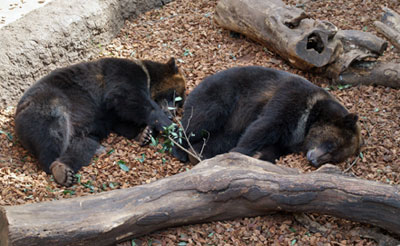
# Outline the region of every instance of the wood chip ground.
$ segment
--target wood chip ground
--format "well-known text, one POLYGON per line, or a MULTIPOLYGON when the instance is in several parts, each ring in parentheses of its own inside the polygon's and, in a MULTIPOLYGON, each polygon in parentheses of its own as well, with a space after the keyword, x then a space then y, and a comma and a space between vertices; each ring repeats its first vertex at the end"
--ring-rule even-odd
MULTIPOLYGON (((319 85, 330 90, 350 111, 359 113, 365 145, 360 155, 339 164, 340 168, 361 178, 396 185, 400 184, 400 119, 399 90, 381 87, 363 86, 330 85, 326 79, 291 68, 287 63, 260 45, 244 37, 222 29, 213 22, 213 13, 217 1, 177 0, 159 9, 153 10, 127 22, 120 34, 108 46, 104 47, 98 56, 126 57, 166 61, 171 56, 175 57, 187 80, 189 93, 206 76, 230 67, 245 65, 261 65, 284 70, 299 74, 319 85)), ((108 152, 93 158, 90 165, 81 169, 79 183, 68 189, 55 184, 52 179, 37 167, 36 159, 27 153, 15 139, 13 127, 13 117, 15 106, 0 110, 0 205, 13 205, 62 199, 129 187, 146 183, 190 169, 191 165, 184 165, 166 153, 159 152, 160 146, 152 146, 140 147, 135 141, 112 135, 103 142, 108 152)), ((362 236, 356 233, 358 228, 364 228, 369 226, 329 216, 310 214, 311 219, 327 228, 326 233, 308 229, 297 221, 291 213, 279 213, 267 216, 185 226, 163 230, 119 245, 316 245, 320 246, 337 245, 378 245, 375 241, 362 236)), ((400 2, 396 0, 338 0, 334 1, 318 0, 311 1, 292 0, 285 2, 305 9, 313 18, 330 21, 342 29, 351 29, 367 31, 377 34, 372 22, 381 18, 381 5, 400 11, 400 2)), ((313 171, 302 154, 293 154, 280 159, 277 164, 298 168, 305 172, 313 171)), ((390 44, 383 58, 379 58, 384 61, 400 62, 399 52, 390 44)))

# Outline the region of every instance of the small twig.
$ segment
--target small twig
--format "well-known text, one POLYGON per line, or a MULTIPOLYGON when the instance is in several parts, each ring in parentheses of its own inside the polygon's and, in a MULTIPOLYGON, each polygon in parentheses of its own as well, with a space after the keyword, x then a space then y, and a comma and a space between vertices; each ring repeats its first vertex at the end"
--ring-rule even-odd
MULTIPOLYGON (((189 138, 186 133, 186 132, 183 127, 182 123, 179 121, 177 121, 179 125, 179 126, 183 131, 184 136, 188 144, 189 148, 192 152, 191 153, 192 157, 194 155, 196 155, 196 159, 201 161, 201 155, 195 151, 189 140, 189 138)), ((190 152, 189 150, 188 153, 190 152)), ((183 149, 183 146, 182 147, 183 149)))
POLYGON ((207 131, 208 134, 207 139, 203 138, 203 142, 204 141, 201 149, 199 154, 201 157, 204 150, 204 146, 205 147, 209 139, 210 135, 211 134, 207 131))
POLYGON ((342 172, 344 173, 348 172, 357 162, 359 159, 360 158, 359 155, 358 155, 349 167, 345 170, 342 172))
MULTIPOLYGON (((195 158, 200 161, 201 161, 201 152, 200 154, 196 152, 190 142, 189 138, 186 133, 187 129, 188 128, 190 123, 190 119, 192 118, 193 114, 193 109, 192 107, 192 111, 190 116, 188 122, 187 128, 185 129, 182 124, 181 121, 177 120, 179 126, 183 131, 184 137, 186 141, 188 144, 189 148, 192 152, 189 151, 189 152, 185 149, 185 152, 189 153, 191 153, 192 156, 195 155, 197 156, 195 158)), ((181 145, 181 149, 184 149, 183 145, 182 147, 181 145)))
POLYGON ((177 142, 172 138, 169 136, 168 135, 168 139, 172 142, 182 150, 193 157, 200 162, 203 161, 199 158, 201 157, 196 156, 198 155, 189 151, 177 142))
MULTIPOLYGON (((185 139, 188 144, 190 151, 189 151, 181 145, 174 140, 174 139, 169 136, 168 137, 170 140, 171 141, 182 150, 184 151, 193 157, 200 162, 201 161, 202 153, 206 144, 208 140, 209 136, 208 137, 204 142, 200 153, 197 153, 191 144, 189 138, 186 133, 193 115, 193 106, 192 108, 191 115, 190 115, 186 129, 183 126, 181 122, 182 121, 176 120, 177 116, 176 115, 176 111, 175 109, 173 114, 170 112, 169 112, 172 117, 174 118, 178 124, 178 127, 181 128, 185 139)), ((176 109, 175 98, 175 94, 174 97, 174 108, 176 109)))
POLYGON ((190 124, 193 114, 193 107, 191 107, 191 114, 188 120, 187 126, 185 130, 184 128, 185 132, 186 132, 190 124))

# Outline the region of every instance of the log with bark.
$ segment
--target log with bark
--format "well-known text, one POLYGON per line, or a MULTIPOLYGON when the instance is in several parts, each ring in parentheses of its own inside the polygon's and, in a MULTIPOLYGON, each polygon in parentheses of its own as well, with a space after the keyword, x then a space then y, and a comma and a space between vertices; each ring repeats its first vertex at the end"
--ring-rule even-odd
POLYGON ((311 19, 303 10, 290 6, 285 5, 281 0, 220 0, 217 5, 214 17, 217 23, 224 28, 243 34, 259 42, 282 57, 295 67, 304 70, 321 73, 337 82, 342 82, 342 73, 353 73, 350 77, 353 84, 369 84, 389 86, 400 89, 400 76, 388 82, 387 77, 381 68, 381 64, 371 63, 381 56, 387 47, 387 42, 370 33, 354 30, 340 30, 330 22, 311 19), (359 66, 365 62, 368 67, 368 72, 358 69, 351 69, 354 65, 359 66), (367 81, 363 80, 368 73, 377 74, 376 79, 367 81))
POLYGON ((0 215, 0 245, 108 245, 172 226, 270 214, 279 211, 320 213, 372 224, 396 234, 400 236, 400 187, 355 178, 343 175, 334 165, 326 165, 314 172, 303 174, 294 169, 275 165, 236 153, 228 153, 202 162, 189 171, 140 186, 82 197, 42 203, 2 207, 0 215))
POLYGON ((384 12, 381 21, 375 21, 374 23, 378 31, 384 35, 397 49, 400 53, 400 15, 391 9, 384 7, 383 8, 384 12))

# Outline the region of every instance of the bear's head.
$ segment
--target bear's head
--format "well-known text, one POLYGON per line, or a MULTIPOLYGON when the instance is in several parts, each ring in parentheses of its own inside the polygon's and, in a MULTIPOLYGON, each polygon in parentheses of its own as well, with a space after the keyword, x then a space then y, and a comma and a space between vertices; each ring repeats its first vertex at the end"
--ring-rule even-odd
POLYGON ((333 117, 329 120, 326 119, 318 121, 314 124, 310 128, 305 139, 304 146, 307 158, 313 166, 318 167, 328 162, 333 163, 340 162, 353 155, 357 155, 359 153, 362 142, 360 126, 357 115, 352 113, 348 113, 342 116, 337 116, 333 117))
POLYGON ((143 62, 148 70, 151 79, 150 86, 151 96, 154 101, 161 106, 163 110, 167 112, 169 107, 182 107, 185 97, 186 83, 183 75, 177 66, 174 58, 170 58, 170 60, 166 63, 159 63, 146 60, 143 62))

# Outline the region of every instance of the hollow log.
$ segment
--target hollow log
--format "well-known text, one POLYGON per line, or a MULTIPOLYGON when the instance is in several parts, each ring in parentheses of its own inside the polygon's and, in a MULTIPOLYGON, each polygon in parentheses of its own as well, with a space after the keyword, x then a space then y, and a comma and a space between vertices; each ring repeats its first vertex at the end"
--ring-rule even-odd
POLYGON ((383 8, 384 12, 382 16, 381 21, 375 21, 374 24, 379 32, 383 34, 397 49, 400 53, 400 15, 391 9, 384 7, 383 8))
POLYGON ((201 162, 190 171, 162 179, 149 184, 82 197, 32 204, 2 207, 0 215, 0 245, 108 245, 146 234, 160 229, 180 225, 270 214, 277 211, 308 212, 333 215, 339 217, 375 225, 400 235, 400 192, 399 187, 342 175, 335 166, 327 164, 314 172, 303 174, 294 169, 275 165, 236 153, 228 153, 201 162))
POLYGON ((379 84, 399 88, 400 78, 392 76, 391 82, 381 81, 371 82, 371 78, 366 78, 365 73, 374 74, 374 78, 383 79, 387 77, 387 67, 397 67, 397 64, 380 64, 372 69, 366 70, 358 69, 359 63, 374 61, 387 49, 387 42, 371 33, 354 30, 340 30, 330 22, 310 19, 303 10, 290 6, 285 5, 281 0, 220 0, 217 5, 214 18, 217 23, 224 28, 241 33, 262 44, 282 57, 295 67, 304 70, 320 73, 337 82, 341 82, 343 77, 351 78, 352 84, 379 84))
POLYGON ((271 50, 277 53, 283 58, 287 60, 293 65, 298 68, 307 70, 316 67, 323 67, 334 59, 336 55, 336 50, 340 48, 340 43, 330 41, 337 31, 337 28, 331 23, 324 21, 316 21, 308 18, 307 14, 303 10, 290 6, 286 6, 281 0, 220 0, 217 5, 214 18, 219 25, 227 29, 244 34, 252 39, 261 43, 271 50))

